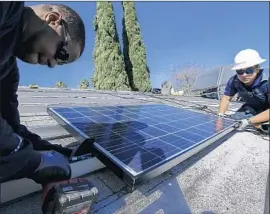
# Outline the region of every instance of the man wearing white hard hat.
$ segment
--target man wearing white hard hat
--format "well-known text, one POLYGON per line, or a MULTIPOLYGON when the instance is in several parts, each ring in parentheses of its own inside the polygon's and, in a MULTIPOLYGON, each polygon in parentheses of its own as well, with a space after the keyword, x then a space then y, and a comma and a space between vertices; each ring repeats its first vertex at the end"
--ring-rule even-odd
MULTIPOLYGON (((258 52, 252 49, 246 49, 241 51, 235 56, 234 60, 235 64, 232 68, 237 73, 229 79, 226 86, 225 91, 220 103, 218 114, 220 116, 224 115, 232 98, 238 93, 238 96, 246 103, 234 114, 230 116, 236 120, 241 120, 239 129, 242 130, 249 125, 253 125, 262 124, 269 121, 269 92, 269 83, 268 79, 260 66, 266 59, 261 58, 258 52)), ((267 132, 269 131, 269 126, 264 124, 264 131, 267 132)))

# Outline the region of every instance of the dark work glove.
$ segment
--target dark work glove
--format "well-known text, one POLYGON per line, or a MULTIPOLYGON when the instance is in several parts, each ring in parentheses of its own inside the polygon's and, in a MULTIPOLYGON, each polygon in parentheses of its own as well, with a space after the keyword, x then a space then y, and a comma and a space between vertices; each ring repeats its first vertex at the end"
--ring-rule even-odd
POLYGON ((46 151, 44 152, 37 152, 40 154, 41 160, 40 164, 38 167, 28 178, 32 179, 37 183, 42 184, 43 186, 48 184, 48 183, 61 181, 70 179, 71 177, 71 167, 70 167, 68 159, 66 158, 61 154, 57 152, 53 151, 46 151))

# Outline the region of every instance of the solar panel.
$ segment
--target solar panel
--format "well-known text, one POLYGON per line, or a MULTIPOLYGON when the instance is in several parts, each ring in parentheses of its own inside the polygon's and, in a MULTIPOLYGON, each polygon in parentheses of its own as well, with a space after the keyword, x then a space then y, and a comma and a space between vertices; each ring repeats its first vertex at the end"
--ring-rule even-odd
POLYGON ((96 138, 93 147, 93 153, 102 162, 134 189, 136 185, 146 180, 166 171, 185 159, 195 154, 200 150, 234 129, 233 126, 235 122, 231 120, 176 107, 161 104, 155 105, 113 106, 91 107, 58 107, 48 108, 48 112, 71 133, 76 137, 80 139, 96 138))
POLYGON ((208 71, 202 72, 201 72, 196 79, 192 87, 192 91, 204 90, 218 87, 218 83, 221 71, 221 69, 220 68, 216 68, 208 71))
POLYGON ((231 77, 235 75, 236 74, 235 71, 231 70, 231 67, 233 66, 226 66, 228 67, 223 67, 222 70, 220 77, 219 84, 219 86, 226 86, 227 83, 230 78, 231 77))

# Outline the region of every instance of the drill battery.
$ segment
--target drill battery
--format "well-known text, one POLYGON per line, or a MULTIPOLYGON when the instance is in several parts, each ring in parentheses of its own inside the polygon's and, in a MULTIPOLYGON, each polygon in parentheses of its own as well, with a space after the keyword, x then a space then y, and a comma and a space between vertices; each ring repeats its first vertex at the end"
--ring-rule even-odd
POLYGON ((42 199, 42 210, 43 214, 86 214, 90 213, 91 205, 95 202, 98 192, 97 188, 92 186, 88 180, 81 178, 76 178, 68 180, 54 183, 47 184, 43 190, 42 199))

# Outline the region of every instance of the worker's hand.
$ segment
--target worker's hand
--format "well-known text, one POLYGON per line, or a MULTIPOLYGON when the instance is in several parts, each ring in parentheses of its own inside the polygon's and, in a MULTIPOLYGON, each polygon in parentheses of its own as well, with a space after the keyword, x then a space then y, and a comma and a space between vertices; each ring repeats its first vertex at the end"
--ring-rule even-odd
POLYGON ((223 128, 223 121, 222 117, 225 117, 225 114, 221 113, 218 113, 217 115, 218 117, 216 121, 216 125, 215 123, 216 127, 216 132, 218 132, 222 130, 223 128))
POLYGON ((239 123, 239 127, 236 129, 241 131, 244 130, 247 126, 251 125, 251 123, 248 119, 242 119, 244 120, 240 120, 239 123))
POLYGON ((51 182, 55 182, 65 180, 67 180, 71 178, 71 167, 70 167, 68 159, 60 153, 53 151, 46 151, 42 152, 35 152, 40 154, 40 163, 39 167, 35 170, 35 172, 30 175, 29 174, 29 178, 33 179, 35 182, 40 184, 45 185, 51 182))
POLYGON ((216 125, 215 123, 216 127, 216 132, 218 132, 222 130, 223 128, 223 119, 220 117, 218 117, 216 121, 216 125))

